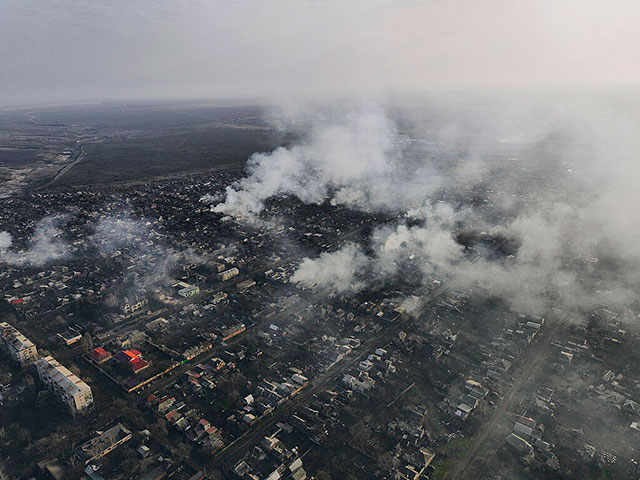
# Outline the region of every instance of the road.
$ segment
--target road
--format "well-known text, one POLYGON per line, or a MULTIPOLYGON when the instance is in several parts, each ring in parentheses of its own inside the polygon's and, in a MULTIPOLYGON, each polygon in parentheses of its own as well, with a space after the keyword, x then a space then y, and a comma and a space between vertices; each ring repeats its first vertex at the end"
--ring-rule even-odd
POLYGON ((260 442, 263 437, 273 433, 276 422, 285 421, 297 410, 312 400, 315 395, 335 385, 339 378, 349 370, 356 367, 365 358, 377 348, 385 345, 407 325, 409 318, 399 321, 383 331, 384 335, 375 337, 362 344, 357 353, 346 358, 312 381, 297 395, 279 408, 272 414, 257 424, 250 430, 230 444, 216 456, 225 466, 232 467, 241 459, 249 448, 260 442))
POLYGON ((522 370, 517 378, 498 404, 489 420, 482 425, 474 437, 464 456, 456 462, 447 477, 448 480, 455 480, 467 478, 477 478, 470 469, 482 448, 494 450, 504 441, 510 430, 502 427, 501 422, 519 400, 518 394, 530 378, 540 363, 551 351, 553 342, 559 329, 563 324, 564 318, 559 319, 551 315, 531 344, 525 350, 519 360, 522 370), (469 475, 465 477, 468 471, 469 475))
MULTIPOLYGON (((298 254, 286 257, 268 266, 261 266, 251 271, 246 272, 231 279, 220 283, 214 287, 204 290, 197 294, 182 300, 176 304, 148 314, 137 316, 125 323, 118 325, 101 337, 101 341, 105 342, 109 339, 139 328, 145 323, 174 311, 178 311, 187 305, 198 302, 222 290, 226 290, 243 281, 251 278, 258 273, 270 268, 276 268, 280 266, 299 259, 302 255, 298 254)), ((310 306, 318 298, 314 297, 301 302, 297 302, 290 306, 283 309, 274 318, 264 319, 261 323, 257 323, 245 333, 226 342, 219 344, 175 369, 165 376, 151 383, 148 388, 152 388, 156 391, 161 389, 169 383, 173 382, 175 377, 185 372, 195 364, 205 362, 214 357, 219 355, 231 345, 245 341, 247 336, 259 331, 262 324, 271 323, 280 319, 285 319, 302 311, 310 306)), ((360 233, 367 226, 362 226, 340 235, 340 241, 343 242, 360 233)))
MULTIPOLYGON (((268 417, 262 419, 251 429, 237 439, 215 456, 227 467, 233 467, 244 455, 248 449, 261 441, 263 437, 273 433, 277 422, 286 421, 290 415, 307 403, 317 394, 335 385, 344 374, 352 368, 356 368, 359 363, 377 348, 385 346, 412 322, 414 318, 403 316, 380 331, 379 334, 365 341, 355 353, 340 362, 326 372, 317 377, 295 397, 276 410, 268 417)), ((448 286, 443 285, 429 294, 429 298, 425 303, 425 309, 442 297, 449 290, 448 286)))
POLYGON ((81 151, 78 155, 75 160, 61 168, 50 181, 43 185, 37 188, 36 190, 40 190, 45 189, 53 184, 68 172, 72 168, 83 160, 85 156, 85 152, 83 147, 81 147, 81 151))

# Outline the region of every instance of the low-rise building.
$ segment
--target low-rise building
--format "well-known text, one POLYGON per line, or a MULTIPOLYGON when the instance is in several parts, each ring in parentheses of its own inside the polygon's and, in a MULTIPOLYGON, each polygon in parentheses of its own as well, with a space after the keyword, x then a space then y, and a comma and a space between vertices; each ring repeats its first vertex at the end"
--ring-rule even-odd
POLYGON ((198 294, 200 290, 198 286, 194 286, 182 281, 177 281, 173 286, 178 289, 178 293, 181 297, 186 298, 198 294))
POLYGON ((120 423, 116 425, 81 445, 77 455, 86 465, 106 455, 132 438, 132 434, 130 430, 120 423))
POLYGON ((227 341, 232 338, 246 330, 246 326, 243 324, 239 324, 222 330, 222 337, 223 341, 227 341))
POLYGON ((93 398, 91 389, 88 385, 51 356, 38 359, 35 363, 41 381, 49 386, 57 397, 68 406, 71 412, 74 416, 78 413, 90 407, 93 403, 93 398))
POLYGON ((489 390, 478 382, 470 379, 465 382, 465 387, 468 392, 473 396, 477 398, 482 398, 486 397, 489 392, 489 390))
POLYGON ((139 312, 146 306, 148 302, 146 298, 139 298, 136 296, 134 300, 129 300, 126 296, 124 299, 122 310, 125 315, 133 314, 134 313, 139 312))
POLYGON ((345 374, 342 380, 344 384, 353 389, 360 392, 364 392, 370 390, 375 385, 375 381, 366 374, 361 373, 358 378, 354 377, 355 376, 349 374, 345 374))
POLYGON ((113 355, 102 347, 98 347, 92 351, 88 354, 90 358, 94 361, 99 364, 109 360, 112 356, 113 355))
POLYGON ((531 455, 533 452, 533 448, 531 444, 521 437, 515 434, 516 433, 512 433, 506 438, 506 443, 513 447, 517 451, 523 455, 531 455))
POLYGON ((133 349, 127 349, 129 350, 124 350, 118 353, 115 358, 121 363, 129 366, 134 373, 136 373, 148 367, 150 363, 142 358, 142 354, 139 350, 133 349))
POLYGON ((11 357, 22 365, 23 365, 33 362, 37 357, 37 350, 35 345, 21 333, 11 325, 6 322, 2 322, 0 325, 0 345, 11 357))
POLYGON ((145 324, 145 330, 152 332, 160 330, 165 330, 169 325, 169 321, 163 317, 160 317, 145 324))
POLYGON ((224 271, 219 274, 219 276, 222 281, 226 281, 238 275, 239 274, 239 270, 235 267, 224 271))
POLYGON ((246 290, 251 287, 256 285, 256 284, 255 280, 249 279, 244 281, 237 284, 237 286, 238 290, 242 291, 246 290))
POLYGON ((513 432, 517 435, 523 438, 527 438, 524 436, 531 436, 533 432, 536 427, 536 421, 529 417, 519 416, 516 420, 513 428, 513 432))
POLYGON ((56 334, 65 345, 70 346, 78 342, 82 339, 82 333, 72 329, 68 329, 63 332, 56 334))

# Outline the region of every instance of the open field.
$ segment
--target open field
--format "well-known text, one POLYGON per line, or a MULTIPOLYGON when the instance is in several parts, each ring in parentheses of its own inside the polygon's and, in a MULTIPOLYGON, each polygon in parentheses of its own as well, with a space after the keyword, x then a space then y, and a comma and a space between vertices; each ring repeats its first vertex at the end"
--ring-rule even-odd
POLYGON ((204 171, 217 168, 243 165, 251 154, 257 151, 271 150, 283 141, 263 120, 264 108, 252 106, 230 106, 203 104, 110 104, 31 108, 0 111, 0 167, 23 172, 19 188, 37 189, 53 187, 143 180, 180 172, 204 171))

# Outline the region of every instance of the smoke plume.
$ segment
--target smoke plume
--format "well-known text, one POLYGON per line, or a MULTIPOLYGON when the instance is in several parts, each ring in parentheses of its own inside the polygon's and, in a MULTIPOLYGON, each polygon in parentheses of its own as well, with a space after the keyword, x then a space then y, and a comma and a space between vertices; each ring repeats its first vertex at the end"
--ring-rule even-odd
POLYGON ((27 243, 27 249, 16 251, 8 250, 12 243, 12 236, 6 232, 2 232, 0 235, 1 246, 7 250, 0 252, 0 263, 3 263, 14 266, 29 266, 38 267, 51 262, 64 260, 70 257, 69 247, 62 237, 62 232, 59 227, 65 220, 66 216, 48 216, 39 221, 36 226, 33 233, 27 243))
POLYGON ((306 203, 321 203, 328 199, 335 205, 343 205, 362 210, 394 210, 401 206, 411 205, 419 195, 431 191, 437 177, 429 164, 403 156, 398 141, 400 137, 395 125, 385 114, 381 107, 364 105, 346 113, 330 109, 319 113, 319 117, 310 122, 302 140, 290 148, 281 147, 269 153, 256 153, 249 159, 247 170, 249 174, 234 186, 227 188, 225 201, 214 206, 212 211, 244 216, 259 214, 264 209, 264 201, 272 197, 287 195, 294 196, 306 203))
POLYGON ((3 231, 4 232, 0 232, 0 248, 5 249, 10 247, 12 243, 12 237, 10 233, 9 232, 3 231))
POLYGON ((313 284, 337 293, 360 290, 365 284, 362 276, 363 270, 369 265, 369 260, 359 247, 352 245, 347 245, 335 252, 322 254, 316 259, 305 258, 290 280, 295 283, 306 284, 313 284))
POLYGON ((494 100, 474 103, 438 101, 411 109, 407 105, 357 109, 348 113, 307 115, 311 133, 291 147, 252 156, 246 177, 227 190, 226 200, 212 210, 239 215, 259 215, 267 198, 292 195, 305 203, 330 203, 368 212, 393 212, 406 218, 374 230, 367 250, 353 245, 303 261, 292 278, 293 282, 312 283, 336 292, 359 291, 412 275, 428 291, 434 280, 446 280, 453 288, 472 289, 479 294, 504 298, 518 310, 539 313, 548 308, 551 291, 559 294, 564 305, 573 311, 584 311, 602 304, 625 307, 637 302, 637 288, 640 276, 639 218, 635 210, 640 198, 636 184, 640 143, 637 139, 640 111, 637 104, 622 105, 606 97, 547 99, 539 104, 522 100, 497 105, 494 100))

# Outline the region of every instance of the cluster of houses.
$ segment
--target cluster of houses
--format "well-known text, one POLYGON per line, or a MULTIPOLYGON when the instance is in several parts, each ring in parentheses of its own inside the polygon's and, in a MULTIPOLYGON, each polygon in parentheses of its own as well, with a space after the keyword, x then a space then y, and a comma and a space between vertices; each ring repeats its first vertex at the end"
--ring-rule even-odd
POLYGON ((303 461, 297 447, 289 448, 278 437, 280 426, 275 433, 262 439, 259 445, 254 446, 252 450, 239 462, 232 468, 235 476, 244 480, 305 480, 309 477, 303 467, 303 461))
POLYGON ((175 397, 166 396, 158 399, 152 396, 149 400, 150 405, 172 425, 177 429, 182 432, 189 441, 197 444, 204 448, 211 453, 214 453, 224 446, 221 431, 204 418, 198 410, 194 409, 189 409, 184 401, 177 401, 175 397))
POLYGON ((524 464, 528 466, 532 466, 536 464, 543 467, 547 467, 553 470, 558 470, 560 466, 558 459, 552 450, 552 445, 543 439, 544 430, 535 419, 523 415, 516 417, 512 431, 506 439, 506 443, 517 453, 524 464))
POLYGON ((472 379, 467 379, 464 383, 464 388, 456 395, 448 395, 437 405, 441 410, 461 420, 465 420, 472 415, 481 402, 489 394, 489 389, 485 387, 480 383, 472 379))

